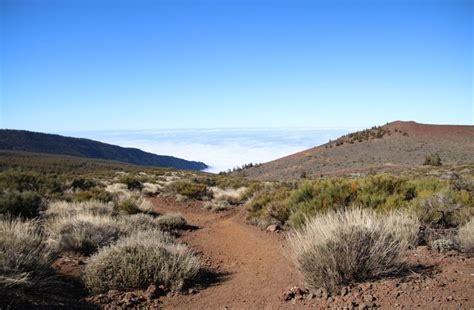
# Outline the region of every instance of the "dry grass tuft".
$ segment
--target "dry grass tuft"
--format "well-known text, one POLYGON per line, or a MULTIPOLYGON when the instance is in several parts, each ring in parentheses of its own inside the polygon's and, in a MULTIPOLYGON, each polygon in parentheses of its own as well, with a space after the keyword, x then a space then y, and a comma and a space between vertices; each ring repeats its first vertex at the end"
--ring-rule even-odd
POLYGON ((55 291, 63 285, 58 279, 50 265, 56 256, 45 243, 37 221, 23 221, 18 218, 0 217, 0 308, 32 306, 38 303, 39 296, 42 296, 43 302, 50 293, 55 291))
POLYGON ((184 229, 187 225, 187 221, 184 218, 180 213, 170 213, 158 217, 156 220, 161 229, 168 230, 184 229))
POLYGON ((128 234, 134 233, 140 231, 153 230, 157 230, 161 228, 160 221, 159 223, 158 218, 145 214, 133 214, 135 215, 125 216, 120 218, 120 223, 122 228, 127 231, 128 234))
POLYGON ((323 287, 333 292, 342 286, 393 273, 399 271, 403 266, 407 251, 415 241, 418 228, 418 222, 414 217, 399 213, 393 213, 386 215, 381 215, 369 210, 356 208, 345 211, 333 212, 307 220, 307 224, 290 239, 291 245, 294 252, 296 264, 310 286, 315 287, 323 287))
POLYGON ((60 216, 77 214, 82 213, 82 214, 101 215, 114 215, 117 213, 112 203, 105 203, 98 201, 76 202, 57 201, 50 204, 44 214, 46 217, 53 216, 60 216))
POLYGON ((474 218, 471 218, 467 223, 462 226, 459 230, 458 236, 461 247, 463 251, 473 256, 474 252, 474 218))
POLYGON ((111 244, 127 233, 124 227, 120 226, 120 221, 110 216, 87 214, 80 214, 58 216, 50 219, 45 224, 45 229, 49 237, 48 242, 51 246, 55 248, 60 252, 66 252, 70 251, 80 253, 85 255, 89 255, 94 252, 99 248, 111 244))
POLYGON ((174 291, 180 290, 187 281, 195 277, 201 267, 201 263, 195 255, 183 244, 173 244, 169 238, 159 230, 139 232, 121 240, 115 244, 100 250, 96 255, 92 256, 85 269, 83 279, 87 288, 94 293, 105 292, 112 289, 119 290, 128 290, 148 287, 152 283, 164 286, 174 291))
POLYGON ((155 196, 159 193, 162 188, 163 187, 159 184, 152 183, 146 182, 147 183, 143 183, 142 195, 143 194, 147 196, 155 196))

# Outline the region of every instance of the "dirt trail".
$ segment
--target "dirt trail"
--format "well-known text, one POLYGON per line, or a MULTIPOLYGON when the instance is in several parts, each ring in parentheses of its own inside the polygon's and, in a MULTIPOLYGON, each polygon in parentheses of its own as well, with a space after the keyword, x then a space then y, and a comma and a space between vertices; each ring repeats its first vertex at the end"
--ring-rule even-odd
POLYGON ((188 222, 199 228, 184 233, 182 239, 194 249, 201 253, 212 270, 221 274, 217 280, 209 276, 210 281, 203 281, 206 285, 195 294, 173 296, 159 299, 163 308, 182 309, 292 309, 314 307, 320 309, 333 308, 364 309, 374 306, 384 309, 398 308, 445 309, 474 309, 474 257, 469 258, 455 251, 446 254, 436 253, 422 246, 413 251, 408 258, 412 270, 407 274, 354 285, 348 294, 310 299, 305 298, 286 302, 280 299, 284 291, 293 286, 303 287, 303 281, 288 256, 287 243, 283 234, 261 232, 258 228, 245 224, 243 209, 230 214, 215 214, 203 209, 200 202, 181 203, 160 197, 151 200, 159 213, 181 212, 188 222))
POLYGON ((223 273, 222 281, 202 290, 198 294, 190 295, 184 295, 163 299, 163 305, 170 308, 219 309, 268 309, 291 308, 296 306, 279 300, 282 292, 290 286, 302 284, 301 278, 288 259, 286 244, 280 234, 263 232, 255 227, 245 224, 241 211, 230 215, 215 214, 204 210, 195 203, 187 204, 161 198, 157 198, 152 200, 158 212, 163 213, 180 211, 189 223, 200 228, 183 234, 184 241, 194 248, 209 257, 211 268, 223 273))

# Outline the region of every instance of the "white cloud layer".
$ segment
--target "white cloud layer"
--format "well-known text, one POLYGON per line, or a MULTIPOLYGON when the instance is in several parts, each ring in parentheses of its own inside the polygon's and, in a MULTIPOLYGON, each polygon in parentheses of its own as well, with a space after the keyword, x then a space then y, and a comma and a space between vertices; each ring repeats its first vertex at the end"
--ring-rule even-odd
POLYGON ((207 171, 215 173, 248 163, 261 163, 273 160, 327 142, 351 131, 350 129, 293 128, 289 129, 218 129, 172 130, 116 131, 84 132, 66 133, 71 135, 88 138, 125 147, 134 147, 149 152, 161 155, 169 155, 190 160, 202 161, 212 167, 207 171))

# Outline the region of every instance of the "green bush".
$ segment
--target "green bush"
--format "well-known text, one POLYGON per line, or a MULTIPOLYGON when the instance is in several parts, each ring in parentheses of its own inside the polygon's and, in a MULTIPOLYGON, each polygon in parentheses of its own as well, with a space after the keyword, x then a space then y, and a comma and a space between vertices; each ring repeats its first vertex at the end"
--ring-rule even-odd
POLYGON ((103 189, 95 188, 90 188, 92 189, 82 191, 78 191, 73 194, 72 196, 73 200, 80 202, 84 202, 92 200, 104 202, 108 202, 113 201, 114 197, 113 193, 108 192, 103 189))
POLYGON ((8 170, 0 173, 0 188, 5 189, 12 191, 17 191, 21 192, 26 191, 34 191, 46 196, 62 194, 63 189, 61 183, 56 175, 46 175, 38 173, 34 171, 28 171, 26 172, 14 170, 8 170))
POLYGON ((83 280, 87 288, 94 293, 102 293, 111 290, 118 290, 127 291, 135 289, 145 289, 151 284, 162 285, 171 290, 176 291, 181 289, 186 282, 194 278, 200 269, 201 265, 197 257, 183 244, 176 244, 160 231, 146 231, 137 233, 121 240, 115 244, 100 250, 96 255, 92 256, 84 271, 83 280))
MULTIPOLYGON (((440 193, 433 195, 421 202, 417 210, 421 221, 429 226, 437 228, 449 228, 456 227, 466 222, 470 218, 463 212, 466 207, 456 202, 449 193, 440 193)), ((468 208, 473 212, 472 208, 468 208)))
POLYGON ((283 224, 287 223, 294 227, 301 227, 305 222, 306 218, 332 210, 337 210, 357 206, 384 212, 395 210, 414 209, 422 221, 433 226, 439 226, 447 223, 447 226, 452 227, 465 223, 468 218, 474 214, 474 198, 471 192, 462 187, 458 190, 449 190, 452 186, 448 180, 430 177, 407 175, 409 176, 398 176, 386 174, 378 174, 355 179, 338 177, 301 180, 292 184, 259 185, 252 189, 252 194, 248 196, 249 200, 246 205, 249 212, 248 217, 251 222, 259 223, 258 219, 267 221, 271 219, 276 220, 283 224), (426 201, 436 195, 444 195, 450 198, 432 208, 426 207, 426 201), (454 205, 456 210, 450 211, 454 205))
POLYGON ((440 154, 434 153, 436 154, 433 154, 425 156, 425 159, 423 165, 437 166, 441 166, 442 164, 441 159, 439 155, 440 154))
POLYGON ((124 200, 116 202, 116 205, 117 209, 126 214, 136 214, 141 212, 140 208, 138 207, 138 203, 137 199, 131 198, 129 198, 124 200))
POLYGON ((84 191, 89 190, 95 187, 97 184, 94 180, 90 179, 82 178, 75 178, 71 183, 71 187, 75 190, 79 189, 84 191))
POLYGON ((39 216, 39 212, 44 206, 43 199, 37 192, 29 191, 23 192, 7 192, 0 195, 0 214, 5 214, 7 213, 12 215, 31 218, 39 216))
POLYGON ((136 190, 141 191, 143 187, 143 185, 141 181, 137 178, 130 176, 125 176, 119 179, 119 183, 121 183, 126 184, 128 189, 131 190, 136 190))
POLYGON ((170 184, 170 186, 171 190, 177 194, 182 195, 188 198, 193 199, 201 199, 206 196, 209 196, 210 194, 207 189, 207 185, 199 183, 195 183, 187 181, 177 181, 170 184))
POLYGON ((41 177, 38 173, 34 172, 9 171, 8 171, 0 173, 0 184, 2 188, 7 189, 18 191, 38 191, 42 188, 43 181, 41 177))

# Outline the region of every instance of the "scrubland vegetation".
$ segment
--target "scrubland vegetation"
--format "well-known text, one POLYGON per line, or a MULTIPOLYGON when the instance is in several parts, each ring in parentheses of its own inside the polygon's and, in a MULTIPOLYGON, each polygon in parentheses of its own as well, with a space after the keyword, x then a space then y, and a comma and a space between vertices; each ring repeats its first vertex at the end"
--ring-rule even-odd
POLYGON ((174 179, 172 171, 163 169, 143 169, 120 164, 102 167, 102 162, 96 163, 76 159, 62 158, 62 166, 56 166, 56 158, 50 160, 40 157, 27 157, 24 165, 18 163, 16 158, 1 157, 2 162, 0 176, 0 211, 2 215, 0 222, 0 265, 1 307, 14 306, 33 306, 60 305, 66 302, 55 297, 55 292, 62 289, 66 283, 53 267, 54 261, 64 255, 88 256, 83 273, 82 282, 86 289, 93 293, 111 289, 131 290, 145 288, 151 284, 160 285, 169 290, 180 290, 185 283, 195 277, 201 268, 200 259, 175 236, 188 224, 180 214, 155 214, 152 203, 145 198, 156 195, 169 179, 174 179), (86 166, 81 169, 81 162, 86 166))
POLYGON ((184 245, 177 243, 159 230, 150 230, 148 231, 140 231, 108 247, 104 248, 98 253, 90 258, 85 270, 83 278, 86 285, 93 293, 101 293, 113 289, 125 291, 140 288, 146 288, 152 283, 158 283, 174 291, 181 289, 185 282, 193 278, 200 271, 201 264, 197 257, 184 245))
POLYGON ((400 213, 379 214, 369 209, 354 208, 346 211, 331 211, 322 216, 310 218, 301 230, 297 230, 295 235, 291 240, 297 266, 302 272, 308 284, 315 288, 323 287, 333 292, 337 291, 342 286, 394 273, 402 268, 409 247, 414 245, 418 230, 418 223, 415 217, 400 213))
POLYGON ((279 183, 272 183, 262 187, 256 191, 252 199, 246 205, 249 211, 249 220, 253 222, 264 221, 277 221, 281 224, 297 228, 302 226, 307 218, 333 210, 344 208, 360 207, 382 212, 397 210, 409 210, 418 215, 421 222, 432 227, 446 228, 459 226, 468 221, 474 213, 474 201, 472 187, 473 180, 472 176, 463 176, 453 175, 451 180, 427 175, 421 176, 400 176, 384 174, 353 178, 346 177, 320 178, 285 184, 279 183))
POLYGON ((406 255, 416 244, 425 243, 435 251, 446 252, 455 249, 473 254, 474 167, 467 165, 453 172, 443 165, 435 175, 427 167, 397 175, 381 174, 338 177, 307 178, 292 182, 262 182, 231 176, 138 167, 58 157, 24 156, 20 159, 3 155, 0 159, 0 266, 1 306, 16 305, 50 305, 59 303, 50 293, 66 285, 53 266, 53 262, 64 255, 87 257, 80 280, 91 295, 113 290, 126 291, 147 288, 151 283, 171 291, 178 291, 191 284, 202 267, 199 257, 179 239, 180 231, 189 227, 186 219, 179 213, 157 214, 149 198, 158 196, 199 206, 212 212, 231 212, 238 208, 246 210, 248 223, 265 229, 272 224, 288 230, 296 264, 311 287, 323 287, 330 291, 337 291, 340 287, 396 273, 404 268, 406 255))

